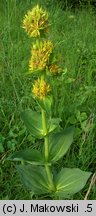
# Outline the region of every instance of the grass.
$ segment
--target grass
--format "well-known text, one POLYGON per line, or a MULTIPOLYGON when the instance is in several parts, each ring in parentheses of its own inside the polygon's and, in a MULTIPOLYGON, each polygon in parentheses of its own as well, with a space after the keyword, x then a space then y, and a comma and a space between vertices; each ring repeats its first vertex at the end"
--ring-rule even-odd
MULTIPOLYGON (((40 2, 42 6, 47 7, 50 13, 51 33, 50 37, 55 45, 55 49, 63 63, 62 62, 63 72, 61 78, 53 80, 54 84, 54 98, 56 98, 56 102, 54 105, 53 115, 62 118, 61 126, 63 127, 75 124, 76 129, 75 132, 74 142, 67 154, 59 163, 57 169, 62 166, 71 167, 78 167, 82 170, 96 172, 96 114, 96 35, 96 17, 95 12, 91 9, 84 9, 73 12, 69 10, 64 12, 58 5, 51 4, 50 1, 40 1, 40 2)), ((0 151, 1 165, 0 170, 1 174, 0 183, 1 190, 0 199, 30 199, 30 193, 23 187, 18 174, 17 173, 13 163, 6 161, 8 155, 15 150, 22 149, 29 146, 32 144, 34 149, 37 141, 26 132, 25 128, 20 118, 20 113, 21 109, 30 108, 35 109, 36 105, 31 95, 32 77, 26 75, 28 68, 28 64, 30 53, 31 40, 27 38, 27 35, 21 27, 23 17, 27 10, 28 10, 35 5, 37 1, 27 0, 25 5, 24 1, 8 0, 4 1, 2 0, 0 2, 1 17, 0 23, 1 33, 0 76, 0 90, 1 94, 0 107, 1 111, 0 122, 0 127, 1 131, 0 136, 0 151)), ((84 189, 73 197, 73 199, 83 199, 87 191, 90 182, 88 182, 84 189)), ((96 189, 94 185, 88 198, 93 200, 96 199, 96 189)))

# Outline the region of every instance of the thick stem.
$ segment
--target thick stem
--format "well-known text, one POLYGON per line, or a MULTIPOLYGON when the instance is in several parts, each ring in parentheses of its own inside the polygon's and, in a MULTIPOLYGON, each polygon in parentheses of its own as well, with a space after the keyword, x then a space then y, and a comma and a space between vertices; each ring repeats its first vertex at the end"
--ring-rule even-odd
POLYGON ((24 165, 24 161, 22 160, 21 159, 21 164, 24 165))
POLYGON ((51 171, 49 166, 47 165, 45 165, 45 167, 47 174, 50 184, 50 188, 52 191, 56 191, 56 190, 52 177, 51 171))
POLYGON ((49 142, 47 132, 47 128, 46 115, 45 111, 42 109, 42 119, 43 131, 45 136, 44 140, 45 138, 45 157, 46 161, 48 161, 49 151, 49 142))
MULTIPOLYGON (((45 146, 45 155, 46 163, 48 161, 49 153, 49 138, 47 132, 48 134, 47 126, 46 117, 46 113, 42 108, 42 122, 43 130, 45 137, 44 136, 45 144, 44 142, 45 146)), ((53 181, 51 171, 49 166, 47 165, 45 165, 46 172, 50 183, 50 189, 53 191, 55 191, 55 187, 53 181)))

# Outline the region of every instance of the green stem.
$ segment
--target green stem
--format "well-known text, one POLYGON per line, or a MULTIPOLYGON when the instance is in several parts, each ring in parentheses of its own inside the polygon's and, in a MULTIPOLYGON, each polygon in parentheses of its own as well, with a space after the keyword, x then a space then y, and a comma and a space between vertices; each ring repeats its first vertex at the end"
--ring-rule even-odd
POLYGON ((44 140, 45 138, 45 157, 46 161, 48 161, 49 151, 49 142, 47 132, 47 128, 46 115, 45 111, 42 109, 42 119, 43 131, 45 136, 44 140))
POLYGON ((24 161, 22 160, 21 159, 21 164, 24 165, 24 161))
MULTIPOLYGON (((45 137, 44 138, 45 144, 44 142, 45 146, 45 159, 47 163, 49 156, 49 140, 47 126, 46 116, 46 112, 42 109, 42 122, 43 130, 45 137)), ((46 163, 45 167, 47 174, 50 184, 50 189, 53 191, 55 191, 55 187, 53 181, 51 172, 50 168, 46 163)))
POLYGON ((56 191, 56 190, 52 177, 51 171, 49 166, 47 165, 45 165, 45 167, 47 174, 50 184, 50 188, 52 191, 56 191))

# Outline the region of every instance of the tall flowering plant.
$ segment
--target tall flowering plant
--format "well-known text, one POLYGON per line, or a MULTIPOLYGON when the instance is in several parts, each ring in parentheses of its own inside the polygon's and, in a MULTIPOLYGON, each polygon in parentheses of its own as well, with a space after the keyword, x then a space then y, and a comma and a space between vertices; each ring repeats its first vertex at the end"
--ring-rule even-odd
POLYGON ((54 48, 53 43, 49 40, 47 35, 48 31, 48 13, 41 8, 37 5, 25 15, 23 22, 23 27, 29 36, 35 38, 35 41, 32 46, 31 53, 31 57, 29 61, 29 69, 30 73, 35 73, 35 79, 32 88, 32 96, 37 102, 42 112, 37 112, 30 109, 22 111, 21 117, 25 124, 28 129, 33 136, 41 140, 44 140, 44 144, 41 144, 40 150, 35 149, 27 149, 16 152, 11 155, 8 159, 15 161, 19 161, 22 163, 16 165, 16 167, 24 184, 36 195, 45 194, 45 198, 49 195, 52 199, 61 199, 67 198, 71 196, 81 190, 85 185, 87 181, 91 174, 90 172, 86 172, 81 170, 77 168, 63 168, 63 166, 59 172, 57 172, 56 167, 57 161, 63 157, 66 153, 71 145, 73 140, 74 127, 70 127, 65 129, 59 128, 60 118, 53 118, 51 110, 52 108, 52 88, 49 82, 49 75, 51 76, 60 74, 62 70, 58 64, 58 62, 53 53, 54 48))

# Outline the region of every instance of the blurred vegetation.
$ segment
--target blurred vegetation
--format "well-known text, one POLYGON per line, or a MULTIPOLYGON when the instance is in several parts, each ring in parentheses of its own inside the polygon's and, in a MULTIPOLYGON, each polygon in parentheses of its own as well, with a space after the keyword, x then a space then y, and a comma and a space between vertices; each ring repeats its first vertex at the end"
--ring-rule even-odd
POLYGON ((57 3, 61 5, 63 9, 65 9, 69 8, 74 9, 83 7, 88 6, 88 7, 93 6, 91 7, 96 7, 96 1, 94 0, 55 0, 57 3))

